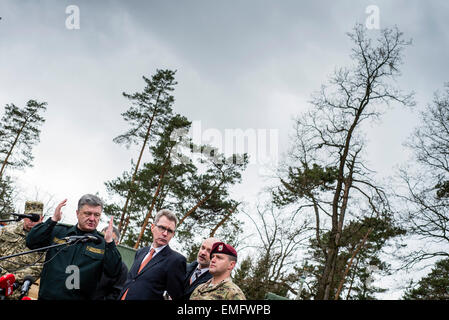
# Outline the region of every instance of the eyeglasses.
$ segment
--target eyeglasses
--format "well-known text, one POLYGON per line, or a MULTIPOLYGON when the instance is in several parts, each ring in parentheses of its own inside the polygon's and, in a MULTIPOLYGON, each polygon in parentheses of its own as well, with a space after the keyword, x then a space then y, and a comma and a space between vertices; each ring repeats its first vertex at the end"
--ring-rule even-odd
POLYGON ((170 229, 160 225, 156 225, 156 227, 158 227, 161 232, 165 232, 165 231, 169 234, 171 235, 174 234, 174 230, 170 229))

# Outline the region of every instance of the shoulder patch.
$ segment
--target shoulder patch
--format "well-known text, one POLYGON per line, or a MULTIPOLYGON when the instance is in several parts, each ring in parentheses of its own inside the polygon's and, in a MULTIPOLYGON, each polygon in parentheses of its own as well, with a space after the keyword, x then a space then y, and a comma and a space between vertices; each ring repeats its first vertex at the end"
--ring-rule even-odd
POLYGON ((104 250, 102 249, 97 248, 89 246, 87 246, 86 249, 87 250, 94 253, 103 255, 104 254, 104 250))
POLYGON ((54 237, 53 240, 53 242, 58 244, 62 244, 66 243, 66 241, 62 239, 60 239, 56 237, 54 237))

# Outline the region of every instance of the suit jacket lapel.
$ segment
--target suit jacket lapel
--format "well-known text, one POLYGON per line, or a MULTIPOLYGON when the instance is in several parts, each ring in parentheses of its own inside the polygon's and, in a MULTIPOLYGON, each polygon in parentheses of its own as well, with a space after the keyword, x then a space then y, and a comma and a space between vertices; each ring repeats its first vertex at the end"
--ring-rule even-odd
POLYGON ((209 271, 205 271, 207 272, 202 273, 200 276, 195 279, 195 280, 192 284, 193 286, 193 284, 205 282, 205 281, 202 280, 206 277, 207 277, 207 276, 209 273, 209 271))
MULTIPOLYGON (((158 263, 164 260, 169 252, 169 247, 167 244, 167 246, 153 257, 141 271, 137 276, 141 275, 153 266, 158 263)), ((144 256, 145 257, 148 252, 149 252, 149 248, 144 256)), ((142 262, 144 258, 143 257, 140 263, 142 262)))
POLYGON ((202 279, 207 276, 207 274, 210 272, 208 271, 207 271, 203 273, 195 280, 199 280, 202 279))
POLYGON ((198 263, 194 263, 190 265, 189 266, 189 270, 187 270, 186 275, 185 281, 185 285, 190 286, 190 279, 197 267, 198 263))
POLYGON ((144 259, 148 253, 150 249, 150 247, 146 247, 145 249, 142 249, 142 252, 139 257, 138 260, 135 260, 135 263, 134 263, 130 272, 134 273, 137 277, 138 273, 138 270, 144 259))

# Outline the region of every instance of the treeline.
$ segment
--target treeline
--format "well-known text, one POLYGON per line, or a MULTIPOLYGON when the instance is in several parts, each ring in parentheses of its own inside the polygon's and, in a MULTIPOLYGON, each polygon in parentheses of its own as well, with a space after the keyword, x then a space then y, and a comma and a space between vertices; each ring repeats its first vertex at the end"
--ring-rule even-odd
MULTIPOLYGON (((122 115, 128 129, 112 141, 137 151, 127 168, 116 178, 104 183, 107 192, 105 213, 114 217, 121 234, 121 243, 137 249, 152 242, 150 228, 155 212, 168 207, 178 215, 177 241, 182 245, 190 261, 194 260, 202 237, 216 236, 240 249, 246 245, 253 248, 250 254, 242 254, 233 277, 248 299, 264 299, 268 292, 295 299, 376 299, 376 294, 390 289, 373 285, 373 274, 385 276, 398 271, 391 266, 392 255, 386 251, 396 241, 399 249, 393 253, 402 260, 400 270, 412 270, 415 266, 427 261, 435 264, 431 274, 416 283, 411 283, 403 295, 405 299, 447 299, 448 245, 449 151, 449 85, 441 92, 436 91, 434 100, 422 114, 422 123, 405 144, 414 154, 413 160, 399 170, 395 185, 382 185, 366 158, 367 139, 364 130, 365 123, 376 121, 394 104, 409 108, 415 105, 413 93, 404 93, 399 87, 404 51, 411 44, 396 27, 377 31, 374 39, 362 25, 356 25, 348 35, 352 42, 351 65, 336 69, 320 90, 313 94, 310 108, 294 120, 294 134, 288 155, 276 171, 276 183, 267 187, 268 199, 253 212, 247 212, 244 205, 231 197, 231 188, 240 183, 248 162, 248 154, 234 154, 228 157, 210 145, 195 145, 188 135, 192 121, 175 111, 176 70, 158 70, 150 77, 143 76, 144 88, 139 92, 122 94, 130 106, 122 115), (410 238, 439 243, 439 250, 429 246, 409 249, 405 255, 401 253, 410 238), (253 230, 258 240, 243 243, 253 230), (245 216, 251 221, 251 228, 242 224, 245 216)), ((0 213, 13 212, 15 199, 14 182, 7 173, 32 165, 32 147, 38 142, 46 104, 30 100, 24 108, 6 104, 0 124, 0 213)))

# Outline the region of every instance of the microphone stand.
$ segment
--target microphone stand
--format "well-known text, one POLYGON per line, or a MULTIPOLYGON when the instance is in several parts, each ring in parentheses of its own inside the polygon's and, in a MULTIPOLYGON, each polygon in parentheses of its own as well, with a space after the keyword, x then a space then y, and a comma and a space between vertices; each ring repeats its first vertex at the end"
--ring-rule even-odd
POLYGON ((28 254, 35 252, 44 251, 53 248, 69 245, 80 240, 81 239, 78 239, 74 240, 69 240, 65 243, 60 244, 56 244, 40 248, 34 249, 29 251, 18 253, 12 255, 1 257, 0 256, 0 261, 4 260, 18 256, 28 254))
MULTIPOLYGON (((17 222, 25 218, 27 218, 27 217, 22 215, 22 216, 18 214, 13 213, 9 215, 14 215, 17 217, 13 219, 0 220, 0 223, 7 222, 17 222)), ((34 221, 34 220, 31 221, 36 222, 39 220, 34 221)))
MULTIPOLYGON (((79 241, 84 239, 69 239, 71 240, 66 240, 66 242, 65 243, 57 244, 52 245, 35 249, 24 252, 13 254, 8 256, 0 257, 0 261, 1 261, 18 256, 19 256, 32 253, 34 252, 45 251, 52 248, 60 247, 70 245, 77 242, 81 242, 79 241)), ((4 298, 5 297, 0 297, 0 300, 3 300, 4 298)))
POLYGON ((21 217, 17 217, 16 219, 12 219, 0 220, 0 223, 7 222, 17 222, 21 220, 23 218, 21 217))

